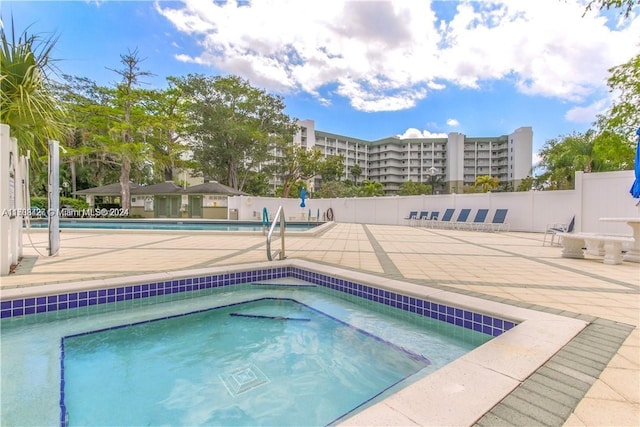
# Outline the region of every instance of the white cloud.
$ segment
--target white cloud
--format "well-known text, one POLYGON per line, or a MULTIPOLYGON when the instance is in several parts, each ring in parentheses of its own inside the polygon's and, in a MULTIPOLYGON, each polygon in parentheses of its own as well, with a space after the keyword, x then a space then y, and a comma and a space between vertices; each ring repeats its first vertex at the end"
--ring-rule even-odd
POLYGON ((535 173, 535 169, 539 166, 542 160, 542 158, 540 155, 539 151, 535 152, 533 152, 532 159, 532 167, 534 170, 534 175, 539 175, 535 173))
POLYGON ((493 80, 508 79, 521 93, 551 97, 578 103, 603 90, 609 68, 626 61, 636 53, 638 46, 629 40, 640 40, 640 19, 627 20, 621 26, 611 25, 597 12, 584 13, 583 0, 491 1, 460 1, 452 18, 445 21, 437 14, 441 2, 419 1, 403 2, 377 1, 263 0, 240 6, 230 0, 223 3, 201 0, 185 0, 184 5, 169 6, 157 1, 156 7, 178 30, 193 37, 201 45, 201 52, 194 56, 178 53, 177 59, 210 66, 224 73, 237 74, 262 87, 283 92, 303 91, 327 102, 337 95, 349 99, 354 108, 364 111, 390 111, 411 108, 430 93, 450 85, 478 88, 493 80))
POLYGON ((452 119, 448 119, 446 123, 449 126, 456 127, 460 124, 458 120, 451 118, 452 119))
POLYGON ((600 99, 586 106, 576 106, 567 111, 565 115, 565 119, 570 122, 579 123, 591 123, 597 115, 605 113, 610 105, 610 99, 600 99))
POLYGON ((433 133, 427 130, 421 131, 415 128, 409 128, 402 134, 396 136, 401 139, 416 138, 446 138, 448 135, 445 133, 433 133))

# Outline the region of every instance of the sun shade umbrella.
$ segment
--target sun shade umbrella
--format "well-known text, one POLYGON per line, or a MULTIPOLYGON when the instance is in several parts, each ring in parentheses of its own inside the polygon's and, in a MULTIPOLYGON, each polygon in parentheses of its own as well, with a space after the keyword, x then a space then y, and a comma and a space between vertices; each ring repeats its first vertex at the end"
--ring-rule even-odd
POLYGON ((638 143, 635 160, 635 179, 633 184, 630 190, 631 195, 635 198, 640 198, 640 128, 638 128, 636 132, 638 139, 638 143))

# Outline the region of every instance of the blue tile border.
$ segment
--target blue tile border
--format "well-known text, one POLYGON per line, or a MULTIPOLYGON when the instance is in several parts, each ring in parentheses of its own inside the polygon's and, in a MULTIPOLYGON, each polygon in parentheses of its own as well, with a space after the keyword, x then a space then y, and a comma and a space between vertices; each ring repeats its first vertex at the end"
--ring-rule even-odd
POLYGON ((97 305, 215 288, 289 277, 302 280, 360 298, 375 302, 493 336, 497 336, 516 326, 516 322, 436 302, 409 296, 344 279, 296 267, 287 266, 212 275, 129 285, 113 288, 89 290, 3 301, 0 304, 0 319, 11 318, 35 314, 97 305))

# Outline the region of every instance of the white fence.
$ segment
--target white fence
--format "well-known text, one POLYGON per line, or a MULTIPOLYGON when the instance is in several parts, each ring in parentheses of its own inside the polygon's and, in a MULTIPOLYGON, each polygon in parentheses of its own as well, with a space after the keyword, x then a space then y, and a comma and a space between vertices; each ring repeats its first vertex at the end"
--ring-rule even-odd
POLYGON ((17 264, 18 260, 22 255, 22 239, 21 224, 28 195, 25 190, 25 183, 28 178, 25 156, 18 157, 18 148, 16 139, 10 137, 10 129, 8 125, 0 124, 0 257, 0 275, 8 275, 11 264, 17 264))
POLYGON ((454 220, 462 208, 471 208, 470 221, 478 208, 490 208, 489 222, 496 209, 508 209, 507 221, 513 231, 543 232, 549 223, 568 222, 575 214, 576 220, 576 231, 582 231, 630 234, 628 226, 622 223, 605 223, 598 220, 603 217, 640 217, 640 208, 629 193, 634 177, 633 171, 590 173, 576 173, 576 190, 515 192, 499 193, 404 196, 357 198, 306 199, 304 208, 300 207, 301 200, 244 196, 237 196, 229 199, 229 210, 237 210, 239 220, 261 220, 263 208, 267 208, 271 218, 281 204, 284 208, 287 220, 307 221, 310 217, 314 221, 319 210, 321 220, 324 213, 331 207, 336 222, 392 225, 405 224, 410 211, 440 211, 440 217, 447 208, 455 208, 454 220))

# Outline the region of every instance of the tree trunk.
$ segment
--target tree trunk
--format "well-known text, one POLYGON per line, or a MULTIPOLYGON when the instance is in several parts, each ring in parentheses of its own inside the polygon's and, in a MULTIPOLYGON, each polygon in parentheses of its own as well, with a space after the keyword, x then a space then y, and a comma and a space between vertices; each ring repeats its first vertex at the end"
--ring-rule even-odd
POLYGON ((288 198, 292 186, 292 182, 291 182, 287 180, 283 184, 283 190, 281 196, 281 198, 288 198))
POLYGON ((130 188, 129 184, 130 180, 131 164, 130 159, 123 155, 120 177, 121 193, 120 191, 121 199, 121 207, 126 210, 129 211, 131 207, 130 188))
POLYGON ((165 166, 164 169, 163 174, 164 172, 164 180, 167 181, 173 181, 173 168, 170 166, 165 166))
POLYGON ((238 188, 238 176, 237 165, 234 163, 230 162, 228 165, 228 178, 229 186, 237 190, 238 188))
POLYGON ((76 173, 76 164, 75 160, 71 160, 70 165, 71 185, 71 197, 75 198, 75 193, 77 189, 77 185, 76 180, 77 180, 76 173))

